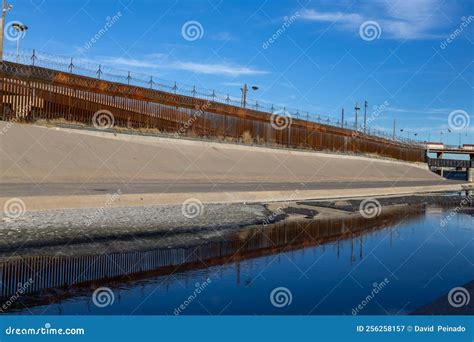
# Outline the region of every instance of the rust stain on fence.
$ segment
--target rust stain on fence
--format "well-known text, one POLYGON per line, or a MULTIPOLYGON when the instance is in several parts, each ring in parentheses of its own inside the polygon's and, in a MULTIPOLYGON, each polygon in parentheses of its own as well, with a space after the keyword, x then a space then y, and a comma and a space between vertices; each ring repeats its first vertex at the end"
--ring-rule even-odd
POLYGON ((86 77, 45 68, 3 61, 0 70, 2 104, 0 110, 0 115, 3 120, 13 120, 31 122, 41 119, 51 120, 63 118, 70 121, 91 124, 94 113, 100 110, 108 110, 113 114, 115 125, 120 127, 157 129, 163 132, 238 140, 247 132, 255 142, 298 148, 354 153, 375 154, 402 160, 422 162, 425 158, 425 151, 422 147, 394 141, 351 130, 293 118, 292 123, 287 129, 278 130, 273 128, 270 121, 270 113, 235 106, 182 95, 86 77))

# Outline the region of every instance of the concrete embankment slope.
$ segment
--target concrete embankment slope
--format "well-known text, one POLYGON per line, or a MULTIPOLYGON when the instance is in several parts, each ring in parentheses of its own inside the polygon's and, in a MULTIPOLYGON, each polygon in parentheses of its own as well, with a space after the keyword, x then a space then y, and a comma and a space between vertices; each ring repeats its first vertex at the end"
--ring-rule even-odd
POLYGON ((377 194, 404 193, 416 191, 454 190, 453 185, 420 165, 394 161, 354 156, 281 150, 237 145, 99 132, 46 127, 0 122, 0 184, 0 189, 4 190, 3 198, 19 196, 51 196, 42 202, 48 209, 67 195, 75 195, 79 206, 102 204, 104 195, 120 188, 125 189, 121 199, 124 205, 130 205, 137 201, 144 203, 179 203, 198 192, 202 201, 216 202, 285 200, 297 187, 301 191, 291 199, 334 197, 377 194), (91 195, 78 192, 84 185, 93 183, 105 188, 104 193, 96 192, 95 200, 92 195, 81 199, 79 195, 91 195), (28 193, 16 193, 22 186, 40 191, 28 193), (162 184, 153 191, 142 191, 148 187, 156 186, 157 182, 162 184), (172 193, 174 187, 179 189, 180 196, 172 193), (109 192, 106 184, 114 184, 109 192), (375 186, 374 181, 385 185, 375 186), (335 186, 323 186, 333 182, 335 186), (355 189, 366 189, 359 193, 355 189))
MULTIPOLYGON (((356 181, 442 180, 438 176, 422 168, 404 163, 357 157, 317 153, 299 152, 214 143, 199 142, 186 140, 111 134, 85 131, 48 128, 31 125, 15 125, 8 128, 0 138, 0 161, 2 182, 85 182, 100 181, 109 182, 132 181, 200 181, 209 182, 224 181, 307 182, 356 181)), ((0 121, 0 131, 5 128, 5 123, 0 121)))

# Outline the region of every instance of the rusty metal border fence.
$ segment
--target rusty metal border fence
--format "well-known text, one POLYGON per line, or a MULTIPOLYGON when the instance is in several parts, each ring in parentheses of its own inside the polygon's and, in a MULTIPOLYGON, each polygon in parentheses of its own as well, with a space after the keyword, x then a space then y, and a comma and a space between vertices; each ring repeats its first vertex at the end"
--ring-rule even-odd
POLYGON ((425 151, 422 146, 383 138, 357 131, 294 118, 286 129, 275 129, 271 122, 271 114, 266 112, 172 92, 95 78, 33 65, 28 65, 4 61, 0 69, 2 103, 0 110, 1 120, 9 120, 31 122, 41 119, 49 120, 60 119, 87 124, 91 124, 95 113, 101 110, 112 112, 115 126, 139 129, 157 129, 163 132, 185 136, 197 136, 236 141, 241 140, 246 133, 254 143, 316 150, 371 154, 403 160, 420 162, 425 160, 425 151))
MULTIPOLYGON (((207 89, 202 87, 198 87, 180 82, 165 80, 150 75, 112 68, 86 60, 78 58, 71 58, 49 54, 32 50, 26 50, 18 53, 12 51, 4 53, 4 60, 27 65, 39 66, 51 69, 84 76, 101 79, 124 84, 165 91, 170 93, 183 95, 236 106, 241 106, 241 98, 219 92, 214 89, 207 89)), ((365 130, 360 121, 356 128, 356 123, 346 119, 342 122, 340 118, 336 119, 331 117, 312 113, 293 108, 280 106, 261 100, 246 99, 246 107, 257 111, 269 113, 285 113, 294 118, 323 124, 333 126, 347 128, 361 131, 365 130)), ((374 135, 389 139, 394 137, 385 131, 366 126, 366 132, 370 135, 374 135)), ((416 142, 411 140, 400 137, 396 137, 397 140, 409 142, 416 142)))
MULTIPOLYGON (((7 51, 4 55, 4 60, 27 65, 38 66, 59 71, 131 85, 192 97, 235 106, 241 106, 241 98, 219 92, 214 89, 208 89, 174 81, 164 80, 150 75, 112 68, 84 59, 52 55, 34 50, 23 50, 19 52, 7 51)), ((394 136, 386 131, 374 128, 369 125, 364 129, 361 119, 358 123, 345 119, 338 118, 312 113, 293 108, 275 105, 266 101, 246 99, 246 107, 257 111, 264 112, 269 115, 275 113, 284 113, 294 118, 326 125, 351 129, 387 139, 414 144, 419 142, 400 136, 394 136)))

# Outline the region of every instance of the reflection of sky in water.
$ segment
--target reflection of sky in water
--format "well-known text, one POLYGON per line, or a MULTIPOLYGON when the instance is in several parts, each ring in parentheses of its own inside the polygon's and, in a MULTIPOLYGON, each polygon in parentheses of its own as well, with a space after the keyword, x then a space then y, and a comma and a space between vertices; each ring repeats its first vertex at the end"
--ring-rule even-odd
POLYGON ((431 213, 426 216, 381 230, 369 232, 362 236, 336 243, 332 242, 317 246, 303 248, 288 252, 246 259, 223 266, 217 266, 172 275, 155 277, 123 285, 120 289, 114 288, 115 300, 113 305, 99 309, 92 303, 90 295, 66 299, 62 303, 28 309, 22 312, 54 314, 172 314, 196 289, 196 283, 203 283, 209 276, 211 283, 182 310, 183 314, 349 314, 374 289, 373 284, 382 282, 386 277, 390 282, 361 310, 360 314, 405 314, 432 301, 455 286, 460 286, 474 279, 473 217, 466 215, 457 215, 444 227, 440 227, 439 222, 447 213, 431 213), (270 302, 270 292, 279 286, 288 288, 292 295, 291 305, 276 309, 270 302))

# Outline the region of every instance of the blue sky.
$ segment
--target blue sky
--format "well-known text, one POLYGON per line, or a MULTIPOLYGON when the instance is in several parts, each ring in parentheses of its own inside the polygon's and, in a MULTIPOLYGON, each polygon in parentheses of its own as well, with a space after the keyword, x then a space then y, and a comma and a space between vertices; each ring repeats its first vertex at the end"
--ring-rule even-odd
MULTIPOLYGON (((257 85, 260 89, 249 94, 250 98, 339 118, 343 106, 349 119, 353 119, 355 102, 369 101, 370 126, 391 131, 393 119, 397 120, 397 131, 402 128, 423 139, 439 141, 443 130, 444 143, 458 144, 460 134, 463 143, 474 143, 474 93, 474 1, 412 0, 386 1, 229 1, 225 0, 177 1, 126 0, 108 1, 10 0, 14 7, 7 17, 7 22, 19 21, 29 26, 29 30, 21 42, 21 50, 32 49, 54 55, 82 58, 90 64, 102 64, 117 69, 130 70, 166 80, 171 84, 175 81, 239 96, 241 84, 257 85), (454 127, 448 116, 455 110, 465 122, 454 127), (110 24, 104 32, 108 19, 110 24)), ((16 44, 7 40, 5 48, 13 52, 16 44)))

